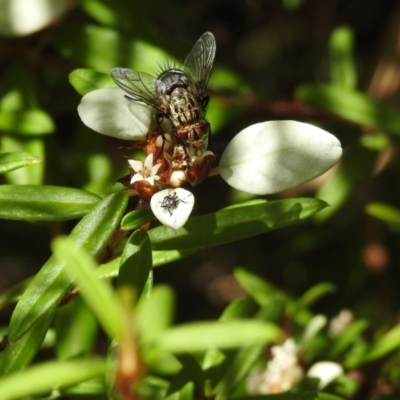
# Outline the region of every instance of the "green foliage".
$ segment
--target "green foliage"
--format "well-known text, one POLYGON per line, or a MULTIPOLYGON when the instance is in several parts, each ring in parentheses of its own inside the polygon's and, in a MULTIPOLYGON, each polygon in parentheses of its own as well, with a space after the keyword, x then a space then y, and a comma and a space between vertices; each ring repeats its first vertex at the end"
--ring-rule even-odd
MULTIPOLYGON (((32 14, 15 22, 6 1, 0 3, 0 112, 0 318, 0 400, 39 399, 82 400, 182 399, 329 400, 370 398, 376 400, 399 397, 400 368, 399 281, 400 167, 399 154, 400 113, 398 100, 400 68, 388 61, 398 56, 389 43, 399 34, 389 29, 376 67, 371 60, 371 38, 383 36, 390 11, 398 17, 399 9, 381 11, 364 23, 341 14, 322 24, 333 11, 328 2, 322 2, 310 17, 308 1, 284 0, 280 2, 196 3, 129 2, 122 0, 87 0, 76 2, 43 0, 44 24, 23 32, 17 27, 35 20, 32 14), (207 118, 211 126, 210 149, 220 158, 229 141, 247 126, 263 121, 308 120, 339 137, 345 151, 339 163, 325 175, 312 182, 266 199, 239 192, 214 175, 193 189, 196 200, 192 215, 179 230, 158 224, 150 207, 137 200, 136 186, 130 185, 127 158, 140 159, 139 144, 102 136, 86 128, 76 112, 82 96, 99 89, 116 87, 109 70, 120 66, 156 75, 169 68, 181 68, 192 43, 206 30, 214 31, 217 41, 217 57, 208 86, 207 118), (347 20, 348 26, 331 26, 336 20, 347 20), (319 374, 309 374, 313 367, 319 367, 319 374)), ((279 184, 293 160, 285 148, 273 176, 279 184)), ((260 163, 256 161, 241 183, 251 193, 257 193, 250 176, 260 163)), ((152 119, 164 128, 167 118, 160 114, 152 119)), ((257 151, 261 143, 245 143, 257 151)), ((229 160, 227 176, 233 170, 229 160)))

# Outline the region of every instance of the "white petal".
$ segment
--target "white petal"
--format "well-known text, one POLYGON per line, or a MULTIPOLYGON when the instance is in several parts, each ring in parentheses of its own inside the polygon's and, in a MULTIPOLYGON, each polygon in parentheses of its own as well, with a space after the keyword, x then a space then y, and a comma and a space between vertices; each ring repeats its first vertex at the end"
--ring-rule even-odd
POLYGON ((343 368, 338 364, 333 362, 327 361, 323 361, 315 363, 307 372, 307 376, 312 377, 320 378, 319 389, 323 388, 326 386, 339 376, 343 374, 343 368))
POLYGON ((143 161, 134 159, 129 159, 128 162, 132 169, 136 172, 141 172, 142 169, 144 164, 143 161))
POLYGON ((192 193, 182 188, 175 189, 166 189, 156 193, 152 196, 150 204, 153 212, 157 219, 163 224, 176 230, 182 227, 186 222, 190 215, 194 205, 194 197, 192 193), (174 193, 176 193, 177 201, 171 200, 171 206, 168 206, 168 199, 173 199, 174 193))
POLYGON ((118 88, 105 88, 90 92, 83 97, 78 108, 78 112, 80 117, 86 126, 102 134, 113 137, 125 140, 138 140, 143 139, 146 135, 155 125, 154 110, 152 108, 137 102, 129 101, 122 90, 118 88))
POLYGON ((325 131, 312 125, 295 121, 271 121, 253 125, 243 130, 233 138, 222 155, 220 163, 220 175, 228 184, 237 189, 259 195, 275 193, 304 183, 320 175, 332 167, 338 160, 342 153, 341 145, 337 138, 325 131))
POLYGON ((44 28, 52 23, 56 20, 69 8, 68 0, 0 0, 0 34, 7 36, 23 36, 31 34, 44 28))

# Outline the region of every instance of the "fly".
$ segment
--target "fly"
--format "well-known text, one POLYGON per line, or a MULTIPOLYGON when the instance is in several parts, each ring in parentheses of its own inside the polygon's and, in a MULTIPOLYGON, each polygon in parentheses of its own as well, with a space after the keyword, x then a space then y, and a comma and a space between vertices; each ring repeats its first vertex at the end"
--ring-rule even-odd
POLYGON ((214 61, 216 48, 215 39, 212 33, 206 32, 197 41, 185 59, 182 69, 173 68, 163 71, 157 78, 146 73, 124 68, 115 68, 111 70, 111 75, 116 84, 128 94, 127 98, 133 101, 142 102, 155 108, 158 112, 157 119, 159 123, 164 119, 169 120, 173 133, 182 144, 188 157, 189 164, 193 163, 195 159, 204 155, 207 151, 210 131, 210 125, 205 118, 206 108, 209 98, 205 93, 206 88, 214 61))

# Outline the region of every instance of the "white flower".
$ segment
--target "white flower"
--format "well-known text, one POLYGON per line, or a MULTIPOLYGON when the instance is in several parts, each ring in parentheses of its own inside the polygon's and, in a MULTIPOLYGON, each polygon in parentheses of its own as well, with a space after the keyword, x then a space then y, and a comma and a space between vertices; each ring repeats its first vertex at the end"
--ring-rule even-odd
POLYGON ((150 185, 154 185, 154 181, 161 178, 157 175, 157 172, 161 166, 160 164, 153 165, 153 155, 151 152, 146 158, 144 162, 140 160, 131 159, 127 160, 131 167, 135 172, 131 179, 130 183, 132 184, 136 182, 144 180, 148 182, 150 185))
POLYGON ((152 196, 150 204, 152 210, 157 219, 163 224, 176 230, 182 227, 186 222, 189 217, 194 205, 194 197, 192 193, 182 188, 178 188, 174 189, 166 189, 156 193, 152 196))
POLYGON ((247 389, 250 394, 267 394, 284 392, 290 389, 302 379, 303 375, 303 371, 298 362, 298 350, 294 341, 290 337, 280 346, 273 346, 271 349, 272 357, 265 368, 261 369, 257 369, 250 374, 247 381, 247 389))
POLYGON ((321 389, 325 387, 334 380, 338 377, 343 374, 343 368, 338 364, 334 362, 326 361, 316 362, 308 371, 307 374, 308 377, 319 378, 320 382, 318 387, 321 389))
POLYGON ((113 137, 125 140, 140 140, 145 138, 147 134, 155 127, 156 120, 154 114, 154 109, 143 104, 128 100, 122 90, 118 88, 103 88, 87 93, 82 99, 78 109, 79 116, 86 126, 102 134, 113 137))
POLYGON ((249 126, 236 135, 228 145, 221 157, 220 166, 221 177, 230 185, 237 189, 250 193, 262 195, 274 193, 300 185, 320 175, 332 167, 338 160, 343 152, 337 138, 325 131, 309 124, 293 121, 270 121, 249 126))

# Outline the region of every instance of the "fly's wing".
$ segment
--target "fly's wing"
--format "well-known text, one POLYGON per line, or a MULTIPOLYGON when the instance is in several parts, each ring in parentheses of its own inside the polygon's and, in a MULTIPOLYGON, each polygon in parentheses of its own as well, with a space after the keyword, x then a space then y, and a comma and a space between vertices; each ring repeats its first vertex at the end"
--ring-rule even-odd
POLYGON ((134 100, 144 103, 159 109, 158 97, 155 91, 156 87, 156 78, 152 77, 152 76, 142 72, 138 72, 127 68, 113 68, 111 71, 111 76, 115 83, 134 100))
POLYGON ((199 96, 203 97, 209 78, 215 57, 216 45, 214 35, 210 32, 206 32, 199 38, 186 58, 184 64, 185 71, 188 72, 196 84, 199 96))

